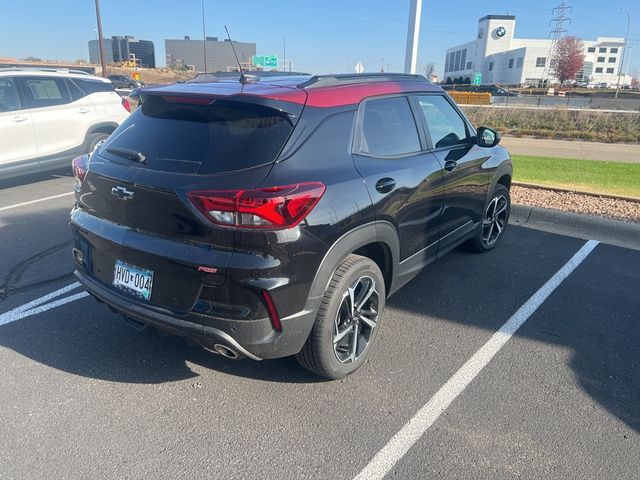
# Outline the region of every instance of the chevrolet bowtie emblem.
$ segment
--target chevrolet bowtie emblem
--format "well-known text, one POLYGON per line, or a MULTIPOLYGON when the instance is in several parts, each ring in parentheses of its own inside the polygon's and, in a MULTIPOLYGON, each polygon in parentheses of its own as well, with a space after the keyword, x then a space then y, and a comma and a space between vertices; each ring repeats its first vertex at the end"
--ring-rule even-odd
POLYGON ((132 191, 127 190, 126 188, 121 186, 116 186, 118 187, 113 187, 111 190, 111 194, 112 194, 120 198, 120 199, 127 200, 133 199, 134 195, 134 192, 132 191))

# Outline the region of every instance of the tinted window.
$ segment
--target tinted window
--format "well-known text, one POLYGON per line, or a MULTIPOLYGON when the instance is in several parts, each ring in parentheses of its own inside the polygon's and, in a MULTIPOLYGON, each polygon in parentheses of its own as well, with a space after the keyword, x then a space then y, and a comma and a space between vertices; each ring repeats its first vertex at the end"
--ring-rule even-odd
POLYGON ((70 96, 63 78, 37 77, 21 77, 24 87, 24 92, 28 108, 36 108, 60 105, 70 103, 70 96))
POLYGON ((362 126, 361 150, 365 153, 377 156, 391 156, 402 155, 417 152, 421 150, 417 129, 408 101, 407 97, 394 97, 367 101, 364 106, 364 112, 362 126))
POLYGON ((70 93, 72 101, 75 101, 85 96, 84 92, 80 89, 74 81, 70 79, 66 79, 66 83, 70 93))
POLYGON ((188 104, 165 100, 162 96, 144 96, 142 106, 129 116, 111 136, 109 141, 101 148, 100 155, 115 161, 132 163, 137 166, 163 171, 189 173, 215 173, 243 169, 274 161, 287 139, 293 127, 288 115, 275 109, 250 103, 216 99, 211 105, 188 104), (140 152, 147 159, 143 164, 122 158, 122 151, 140 152), (121 154, 113 153, 120 150, 121 154))
POLYGON ((10 78, 0 78, 0 112, 14 111, 21 109, 18 93, 17 86, 14 79, 10 78))
POLYGON ((95 80, 73 79, 73 80, 82 90, 87 95, 97 92, 107 92, 114 91, 114 87, 112 83, 95 80))
POLYGON ((439 95, 417 97, 426 121, 432 144, 435 148, 446 147, 466 143, 467 139, 467 132, 464 120, 444 97, 439 95))

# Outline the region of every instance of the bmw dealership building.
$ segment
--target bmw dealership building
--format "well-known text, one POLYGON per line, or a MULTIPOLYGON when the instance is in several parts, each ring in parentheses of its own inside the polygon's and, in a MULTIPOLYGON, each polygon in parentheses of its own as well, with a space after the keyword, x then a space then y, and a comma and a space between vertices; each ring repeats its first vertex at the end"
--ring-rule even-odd
MULTIPOLYGON (((516 17, 512 15, 488 15, 479 19, 476 40, 447 49, 443 79, 449 83, 473 83, 474 78, 483 84, 506 84, 510 85, 529 84, 538 84, 544 79, 554 82, 555 78, 549 64, 550 60, 549 56, 552 39, 521 39, 515 37, 516 17)), ((576 79, 584 82, 616 84, 624 52, 624 38, 615 38, 599 37, 594 41, 583 40, 585 52, 585 62, 576 79)), ((621 75, 620 84, 630 83, 631 77, 621 75)))

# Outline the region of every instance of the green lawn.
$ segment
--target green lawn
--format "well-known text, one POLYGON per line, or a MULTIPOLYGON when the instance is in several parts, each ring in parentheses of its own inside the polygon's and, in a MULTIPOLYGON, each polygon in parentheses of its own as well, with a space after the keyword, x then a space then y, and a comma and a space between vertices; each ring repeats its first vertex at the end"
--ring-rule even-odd
POLYGON ((619 163, 615 162, 585 160, 517 155, 513 155, 514 181, 533 183, 541 185, 568 188, 592 192, 627 196, 640 198, 640 164, 619 163))

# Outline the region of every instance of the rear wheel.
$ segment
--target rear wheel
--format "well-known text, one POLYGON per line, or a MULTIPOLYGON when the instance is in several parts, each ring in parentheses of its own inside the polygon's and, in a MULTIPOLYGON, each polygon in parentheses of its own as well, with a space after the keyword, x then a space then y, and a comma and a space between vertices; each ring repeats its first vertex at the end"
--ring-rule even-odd
POLYGON ((371 350, 377 336, 385 302, 385 288, 383 276, 375 262, 368 258, 357 255, 349 255, 336 270, 333 275, 321 303, 313 329, 302 350, 296 357, 300 364, 307 369, 321 376, 332 379, 343 378, 358 369, 363 363, 371 350))
POLYGON ((511 203, 509 190, 503 185, 498 184, 495 189, 486 207, 482 222, 479 228, 476 236, 467 242, 467 246, 472 250, 479 252, 485 252, 494 248, 498 243, 504 234, 505 229, 507 228, 510 211, 511 203))
POLYGON ((85 153, 92 153, 98 144, 100 142, 108 138, 109 134, 98 132, 100 133, 93 133, 88 135, 85 141, 85 153))

